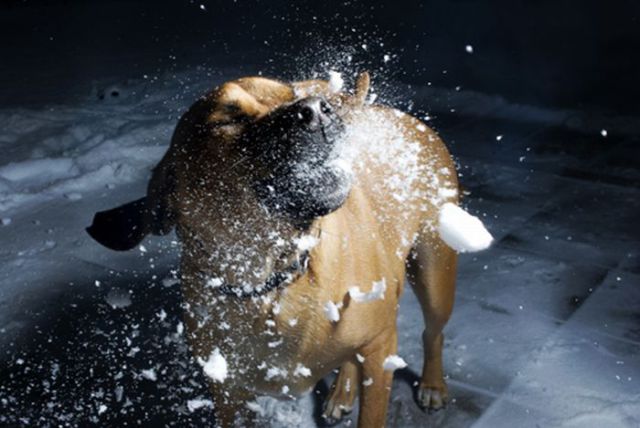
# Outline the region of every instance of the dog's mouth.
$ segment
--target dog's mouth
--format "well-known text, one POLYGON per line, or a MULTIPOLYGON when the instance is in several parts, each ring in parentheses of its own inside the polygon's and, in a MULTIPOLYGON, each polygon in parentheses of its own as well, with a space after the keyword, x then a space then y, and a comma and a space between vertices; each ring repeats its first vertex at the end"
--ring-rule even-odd
POLYGON ((342 152, 344 128, 341 118, 337 115, 327 101, 318 97, 311 97, 299 101, 276 111, 271 118, 267 117, 268 123, 261 126, 262 132, 254 137, 253 146, 259 147, 260 153, 256 153, 256 159, 260 164, 255 166, 259 172, 254 183, 254 189, 260 200, 270 211, 282 213, 297 220, 305 221, 331 213, 343 205, 348 196, 353 181, 349 165, 342 152))
POLYGON ((263 180, 256 182, 255 189, 263 204, 272 211, 284 213, 298 220, 308 220, 331 213, 341 207, 347 198, 351 188, 352 180, 351 175, 348 171, 329 162, 325 165, 317 166, 304 163, 296 164, 291 168, 281 173, 277 173, 263 180))

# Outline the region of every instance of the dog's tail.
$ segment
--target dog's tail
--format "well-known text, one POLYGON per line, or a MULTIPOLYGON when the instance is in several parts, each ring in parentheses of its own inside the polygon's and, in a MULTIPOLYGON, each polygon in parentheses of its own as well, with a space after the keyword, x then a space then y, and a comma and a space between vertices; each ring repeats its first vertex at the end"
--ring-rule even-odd
POLYGON ((132 249, 141 242, 150 231, 146 220, 147 204, 147 198, 144 197, 109 210, 99 212, 95 214, 92 224, 85 229, 91 237, 104 246, 110 249, 118 251, 124 251, 132 249))

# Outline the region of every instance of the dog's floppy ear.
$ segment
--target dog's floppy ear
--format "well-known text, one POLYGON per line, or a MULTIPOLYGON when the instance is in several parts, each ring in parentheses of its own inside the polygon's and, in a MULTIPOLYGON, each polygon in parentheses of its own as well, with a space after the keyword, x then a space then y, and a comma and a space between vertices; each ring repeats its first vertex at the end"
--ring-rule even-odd
POLYGON ((145 214, 147 207, 147 202, 146 198, 141 198, 116 208, 96 213, 92 223, 86 230, 91 237, 104 246, 113 250, 120 251, 125 251, 133 248, 140 243, 148 233, 148 229, 146 223, 145 214))
POLYGON ((154 170, 148 188, 147 196, 112 209, 99 212, 95 214, 92 224, 86 230, 91 237, 107 248, 118 251, 125 251, 134 248, 150 233, 158 235, 165 235, 171 231, 175 223, 175 218, 171 203, 171 194, 174 188, 175 181, 173 171, 172 152, 170 152, 154 170))

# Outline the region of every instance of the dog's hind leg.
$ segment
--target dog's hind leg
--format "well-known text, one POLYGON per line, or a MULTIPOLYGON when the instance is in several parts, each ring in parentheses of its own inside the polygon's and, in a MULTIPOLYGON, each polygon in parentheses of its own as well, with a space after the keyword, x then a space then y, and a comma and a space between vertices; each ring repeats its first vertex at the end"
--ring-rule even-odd
POLYGON ((451 314, 454 302, 457 255, 455 251, 450 248, 438 237, 418 240, 408 261, 408 279, 421 305, 425 324, 425 329, 423 333, 424 361, 422 376, 417 395, 418 404, 422 407, 429 410, 436 410, 442 408, 448 399, 447 388, 443 376, 442 353, 444 337, 442 331, 451 314))
POLYGON ((359 373, 358 367, 354 361, 348 361, 342 365, 336 378, 334 381, 329 394, 325 401, 322 416, 327 425, 333 425, 339 422, 342 418, 353 410, 354 403, 358 393, 359 373))

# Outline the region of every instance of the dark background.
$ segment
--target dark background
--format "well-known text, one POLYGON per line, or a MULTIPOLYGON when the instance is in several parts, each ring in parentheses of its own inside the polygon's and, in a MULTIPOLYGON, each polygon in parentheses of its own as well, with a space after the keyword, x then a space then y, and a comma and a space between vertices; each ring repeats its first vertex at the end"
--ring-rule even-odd
POLYGON ((303 49, 327 43, 352 45, 369 42, 369 54, 361 52, 360 61, 378 60, 384 50, 397 54, 394 70, 401 81, 453 88, 459 86, 490 94, 500 94, 512 102, 605 112, 634 113, 638 111, 640 34, 639 9, 637 1, 501 0, 480 2, 471 0, 421 1, 400 0, 384 2, 354 1, 339 2, 270 0, 202 1, 80 0, 4 0, 0 5, 0 75, 5 83, 0 93, 0 105, 23 103, 35 104, 62 100, 52 99, 51 92, 39 88, 57 85, 57 98, 79 94, 92 78, 111 77, 138 78, 142 75, 198 65, 212 67, 243 65, 248 72, 260 70, 270 74, 286 75, 295 64, 295 53, 303 49), (474 54, 465 53, 466 44, 474 46, 474 54), (376 40, 384 40, 384 48, 377 47, 376 40), (60 63, 66 64, 60 73, 60 63))

